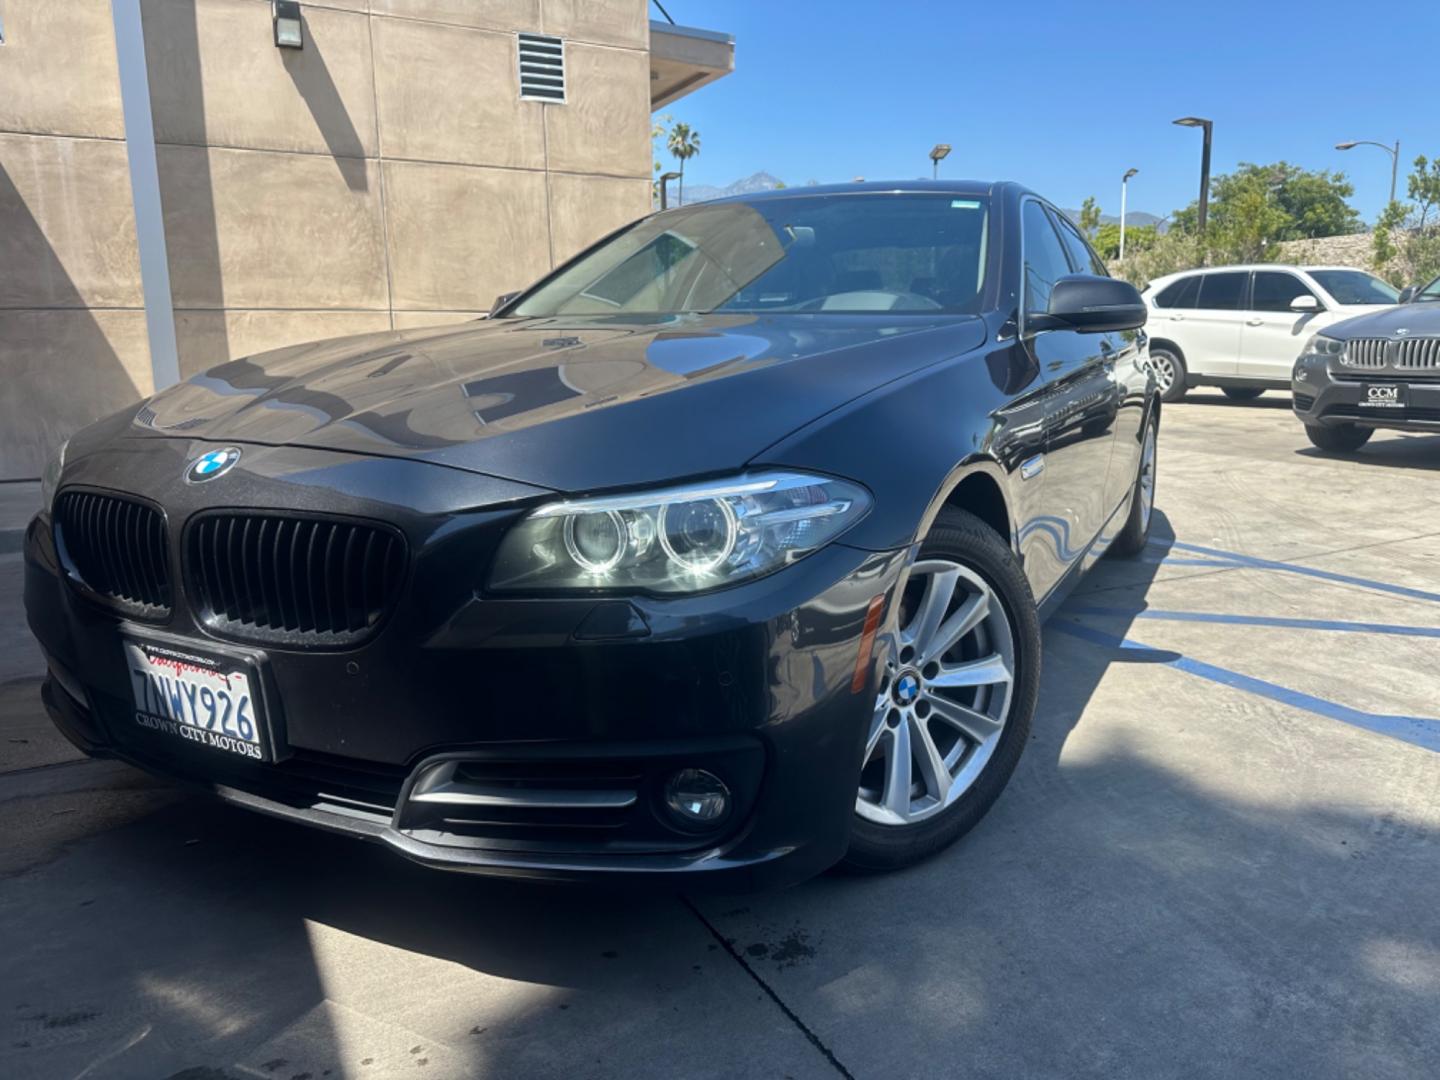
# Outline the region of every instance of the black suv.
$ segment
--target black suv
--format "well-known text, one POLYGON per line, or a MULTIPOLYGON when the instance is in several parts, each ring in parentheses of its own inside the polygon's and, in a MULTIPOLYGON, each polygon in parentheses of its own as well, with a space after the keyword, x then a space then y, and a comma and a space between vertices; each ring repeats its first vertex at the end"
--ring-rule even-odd
POLYGON ((1440 305, 1418 305, 1411 303, 1336 323, 1311 339, 1293 371, 1293 406, 1313 445, 1331 452, 1352 452, 1365 444, 1377 427, 1440 432, 1440 305))

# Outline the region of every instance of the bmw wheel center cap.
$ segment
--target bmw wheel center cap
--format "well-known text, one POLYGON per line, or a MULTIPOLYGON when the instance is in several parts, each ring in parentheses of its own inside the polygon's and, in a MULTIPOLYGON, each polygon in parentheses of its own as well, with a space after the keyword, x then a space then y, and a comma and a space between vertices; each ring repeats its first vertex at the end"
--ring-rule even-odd
POLYGON ((201 483, 215 479, 227 472, 238 462, 241 456, 241 449, 231 446, 210 451, 193 460, 187 468, 184 477, 187 483, 201 483))

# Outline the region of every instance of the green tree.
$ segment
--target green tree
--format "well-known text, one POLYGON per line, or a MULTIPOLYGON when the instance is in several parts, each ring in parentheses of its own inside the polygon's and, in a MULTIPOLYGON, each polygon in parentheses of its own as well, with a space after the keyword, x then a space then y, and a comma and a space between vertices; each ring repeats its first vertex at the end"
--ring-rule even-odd
POLYGON ((1079 212, 1078 224, 1082 232, 1089 238, 1093 238, 1100 225, 1101 211, 1093 195, 1085 198, 1079 212))
MULTIPOLYGON (((1273 255, 1272 246, 1281 241, 1321 237, 1357 231, 1362 223, 1358 213, 1348 202, 1354 188, 1341 173, 1307 170, 1283 161, 1267 165, 1244 163, 1233 173, 1216 176, 1212 183, 1205 249, 1212 258, 1239 261, 1262 260, 1273 255)), ((1198 201, 1173 214, 1174 227, 1191 235, 1198 229, 1198 201)))
POLYGON ((1431 160, 1422 155, 1415 159, 1412 171, 1407 179, 1407 194, 1410 202, 1395 201, 1387 206, 1377 222, 1373 235, 1373 258, 1376 271, 1398 286, 1426 282, 1440 275, 1440 220, 1432 221, 1432 213, 1440 203, 1440 158, 1431 160))
POLYGON ((676 205, 683 205, 683 175, 686 161, 700 153, 701 144, 699 133, 691 129, 689 125, 683 122, 678 122, 670 129, 667 140, 667 145, 670 152, 679 162, 679 176, 676 205))
POLYGON ((1408 196, 1417 206, 1419 217, 1416 227, 1422 231, 1426 228, 1429 213, 1440 201, 1440 156, 1429 162, 1423 154, 1414 160, 1414 168, 1408 178, 1407 184, 1408 196))
POLYGON ((658 206, 660 199, 660 186, 659 177, 663 171, 662 156, 665 144, 668 140, 669 128, 673 118, 669 113, 652 119, 651 137, 654 180, 652 184, 652 205, 658 206))
MULTIPOLYGON (((1108 262, 1119 258, 1120 240, 1120 227, 1118 222, 1101 224, 1090 238, 1099 255, 1108 262)), ((1125 231, 1126 253, 1128 259, 1132 254, 1147 249, 1153 245, 1157 236, 1157 231, 1154 225, 1128 225, 1125 231)))

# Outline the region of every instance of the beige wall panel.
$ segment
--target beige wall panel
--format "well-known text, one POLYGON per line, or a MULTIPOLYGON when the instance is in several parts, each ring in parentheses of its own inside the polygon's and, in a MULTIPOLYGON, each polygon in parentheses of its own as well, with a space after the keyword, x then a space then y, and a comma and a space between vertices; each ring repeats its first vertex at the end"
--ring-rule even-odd
POLYGON ((550 179, 551 225, 553 231, 555 260, 557 265, 615 229, 650 212, 650 181, 561 174, 552 174, 550 179))
POLYGON ((163 146, 158 151, 172 287, 176 308, 344 308, 383 309, 388 305, 377 165, 373 162, 357 162, 365 184, 357 191, 334 159, 311 155, 163 146))
POLYGON ((549 166, 554 170, 648 177, 651 172, 649 74, 647 53, 566 43, 567 104, 547 106, 549 166))
POLYGON ((545 33, 575 40, 643 49, 649 49, 649 0, 542 0, 542 14, 545 33))
POLYGON ((513 31, 540 31, 539 0, 371 0, 371 12, 474 27, 513 31))
POLYGON ((520 100, 516 40, 513 35, 397 19, 378 19, 374 21, 377 87, 383 154, 388 157, 540 169, 544 167, 543 104, 520 100))
POLYGON ((89 139, 0 135, 0 308, 47 307, 140 307, 142 299, 125 144, 89 139))
POLYGON ((368 19, 361 14, 304 6, 305 45, 301 50, 275 48, 269 6, 252 0, 144 0, 146 47, 156 139, 161 142, 308 151, 352 158, 376 155, 377 143, 368 19))
POLYGON ((4 16, 5 44, 0 47, 0 130, 99 136, 122 138, 124 133, 110 0, 4 0, 0 12, 4 16))
POLYGON ((176 311, 176 328, 182 375, 187 377, 229 360, 309 341, 382 331, 391 329, 387 312, 299 311, 243 311, 217 312, 176 311))
POLYGON ((525 286, 549 269, 549 254, 544 173, 388 161, 384 163, 394 303, 399 309, 488 310, 497 294, 525 286))
POLYGON ((463 312, 447 311, 396 311, 394 315, 395 328, 404 330, 463 323, 476 320, 487 312, 479 311, 467 311, 463 312))
POLYGON ((0 480, 37 478, 59 442, 80 428, 148 394, 152 385, 144 314, 140 311, 68 311, 0 311, 0 377, 5 389, 0 395, 0 480))

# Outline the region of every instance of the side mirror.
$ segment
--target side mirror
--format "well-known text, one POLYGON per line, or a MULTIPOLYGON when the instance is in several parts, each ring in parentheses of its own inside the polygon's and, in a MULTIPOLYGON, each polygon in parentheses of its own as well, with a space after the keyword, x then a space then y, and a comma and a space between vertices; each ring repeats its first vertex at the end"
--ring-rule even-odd
POLYGON ((1141 328, 1147 320, 1148 310, 1138 290, 1127 282, 1117 279, 1092 275, 1077 274, 1061 278, 1053 285, 1047 313, 1027 317, 1027 330, 1069 329, 1089 333, 1120 331, 1141 328))
POLYGON ((1401 290, 1397 302, 1401 304, 1411 303, 1420 289, 1417 285, 1409 285, 1401 290))
POLYGON ((1293 298, 1290 304, 1290 310, 1299 313, 1315 313, 1323 310, 1316 296, 1308 294, 1303 294, 1293 298))
POLYGON ((501 310, 522 293, 520 291, 511 291, 513 292, 502 293, 495 300, 486 318, 493 318, 501 310))

